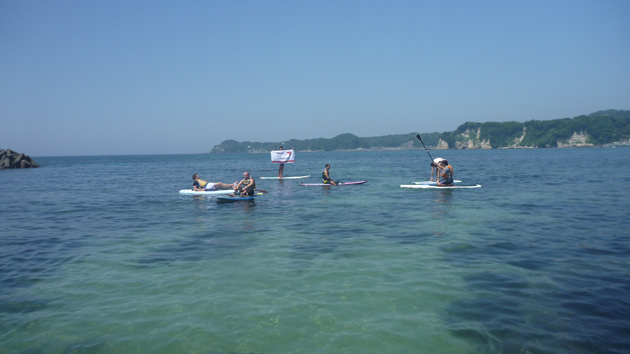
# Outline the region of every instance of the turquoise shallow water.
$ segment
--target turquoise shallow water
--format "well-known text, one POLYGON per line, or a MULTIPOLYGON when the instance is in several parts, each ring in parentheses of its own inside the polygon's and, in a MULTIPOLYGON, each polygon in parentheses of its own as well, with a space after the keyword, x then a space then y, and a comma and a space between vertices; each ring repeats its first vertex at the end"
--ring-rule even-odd
POLYGON ((255 177, 278 174, 267 154, 64 157, 35 157, 42 169, 0 171, 0 353, 619 353, 628 353, 630 339, 630 149, 545 149, 536 150, 442 151, 431 154, 450 159, 458 179, 484 187, 467 190, 403 190, 398 186, 429 177, 428 157, 424 151, 297 153, 297 163, 286 165, 285 176, 311 174, 311 179, 288 181, 258 180, 259 188, 270 192, 251 204, 218 205, 213 197, 180 196, 178 190, 190 187, 193 172, 211 181, 234 182, 247 170, 255 177), (331 177, 345 181, 368 179, 366 185, 338 187, 299 187, 299 181, 318 182, 324 163, 332 164, 331 177))

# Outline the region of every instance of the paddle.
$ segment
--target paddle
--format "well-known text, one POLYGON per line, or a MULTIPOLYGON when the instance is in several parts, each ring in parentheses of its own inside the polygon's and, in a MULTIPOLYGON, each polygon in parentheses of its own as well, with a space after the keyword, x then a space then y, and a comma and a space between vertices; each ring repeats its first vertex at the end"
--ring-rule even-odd
POLYGON ((268 193, 268 192, 263 190, 257 189, 254 190, 257 191, 264 193, 268 193))
POLYGON ((420 134, 416 134, 416 138, 420 141, 431 159, 432 162, 434 160, 430 154, 423 141, 420 134))

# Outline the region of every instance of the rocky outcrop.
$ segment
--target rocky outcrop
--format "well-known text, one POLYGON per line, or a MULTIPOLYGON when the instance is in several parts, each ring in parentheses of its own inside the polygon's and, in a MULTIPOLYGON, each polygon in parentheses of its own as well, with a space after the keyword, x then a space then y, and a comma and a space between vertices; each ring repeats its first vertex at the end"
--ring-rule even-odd
POLYGON ((436 148, 437 149, 447 149, 451 148, 460 149, 492 149, 492 147, 489 140, 480 140, 481 129, 478 127, 476 131, 468 129, 456 136, 456 141, 454 147, 450 147, 447 142, 440 139, 436 148))
MULTIPOLYGON (((465 129, 453 136, 452 135, 445 140, 440 138, 435 150, 453 149, 492 149, 491 139, 481 139, 482 127, 477 127, 473 129, 465 129), (451 141, 450 145, 446 140, 451 141)), ((517 131, 512 131, 510 136, 504 137, 500 143, 494 142, 498 149, 527 149, 540 147, 533 144, 524 145, 523 143, 527 135, 527 127, 522 127, 522 134, 517 131)), ((596 145, 588 141, 591 139, 587 132, 582 131, 574 133, 569 139, 557 140, 557 148, 582 147, 593 147, 596 145)))
POLYGON ((481 132, 481 128, 478 128, 476 132, 467 129, 464 133, 463 132, 457 140, 456 147, 458 149, 491 149, 490 140, 481 140, 480 138, 481 132))
POLYGON ((412 149, 414 145, 415 142, 412 140, 409 141, 400 145, 400 148, 403 149, 412 149))
POLYGON ((435 149, 438 150, 445 150, 449 149, 449 146, 447 142, 441 139, 439 139, 438 143, 435 149))
POLYGON ((519 145, 524 139, 526 135, 526 127, 523 127, 523 132, 521 136, 520 137, 516 137, 513 145, 509 146, 511 148, 515 148, 519 147, 519 145))
POLYGON ((589 135, 584 132, 579 132, 581 133, 574 132, 572 136, 568 141, 564 142, 558 141, 557 144, 558 148, 575 147, 592 147, 595 145, 590 143, 585 142, 589 139, 589 135))
POLYGON ((39 165, 27 155, 20 153, 14 151, 10 149, 0 149, 0 169, 21 168, 30 168, 39 167, 39 165))
POLYGON ((520 145, 523 140, 525 139, 526 135, 526 127, 523 127, 523 132, 521 136, 518 136, 514 138, 514 143, 510 145, 503 147, 499 147, 499 149, 528 149, 535 148, 537 147, 533 146, 520 145))

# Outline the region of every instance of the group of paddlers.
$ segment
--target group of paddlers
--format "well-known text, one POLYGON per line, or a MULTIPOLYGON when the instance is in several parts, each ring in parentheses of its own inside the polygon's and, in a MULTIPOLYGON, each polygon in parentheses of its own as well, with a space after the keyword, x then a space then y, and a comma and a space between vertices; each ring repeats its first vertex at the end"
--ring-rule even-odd
MULTIPOLYGON (((244 172, 244 179, 239 182, 235 182, 232 184, 228 184, 220 182, 210 182, 200 179, 197 173, 192 176, 193 182, 193 191, 207 191, 233 189, 234 193, 231 196, 238 194, 241 196, 253 196, 256 188, 256 182, 249 174, 249 172, 244 172)), ((435 180, 438 186, 452 186, 454 183, 454 172, 453 168, 446 159, 440 158, 436 158, 431 161, 431 176, 430 181, 434 181, 435 174, 435 180)), ((326 164, 322 174, 322 179, 325 184, 337 185, 338 183, 331 178, 329 174, 330 168, 330 164, 326 164)), ((279 178, 283 178, 284 162, 279 165, 279 178)), ((284 150, 281 145, 278 150, 284 150)), ((417 138, 422 141, 418 133, 417 138)))

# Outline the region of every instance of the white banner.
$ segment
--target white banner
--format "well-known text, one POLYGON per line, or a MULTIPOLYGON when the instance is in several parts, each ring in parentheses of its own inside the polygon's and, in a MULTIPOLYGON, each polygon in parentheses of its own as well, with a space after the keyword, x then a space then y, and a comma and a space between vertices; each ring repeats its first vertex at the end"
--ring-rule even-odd
POLYGON ((294 163, 295 161, 295 153, 293 149, 289 150, 272 150, 271 153, 271 161, 274 163, 294 163))

